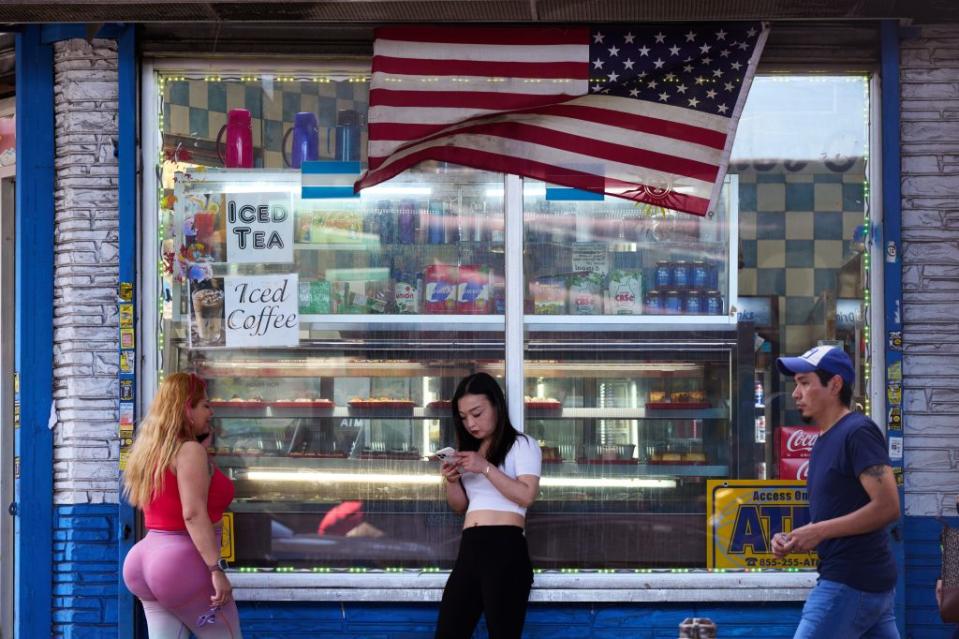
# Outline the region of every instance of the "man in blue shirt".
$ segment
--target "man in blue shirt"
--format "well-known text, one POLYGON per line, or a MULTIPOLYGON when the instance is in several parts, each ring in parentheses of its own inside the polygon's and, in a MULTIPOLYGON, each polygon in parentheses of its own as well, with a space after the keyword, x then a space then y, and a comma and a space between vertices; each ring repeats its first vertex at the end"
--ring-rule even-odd
POLYGON ((788 533, 779 533, 772 539, 772 550, 777 557, 815 549, 819 557, 819 580, 806 601, 794 639, 899 639, 894 614, 894 597, 897 569, 890 547, 886 526, 900 518, 899 496, 884 437, 878 426, 861 413, 849 410, 855 376, 852 361, 842 349, 821 345, 797 357, 781 357, 776 362, 782 374, 794 377, 796 388, 792 395, 804 421, 818 426, 822 431, 812 449, 807 480, 811 522, 788 533))

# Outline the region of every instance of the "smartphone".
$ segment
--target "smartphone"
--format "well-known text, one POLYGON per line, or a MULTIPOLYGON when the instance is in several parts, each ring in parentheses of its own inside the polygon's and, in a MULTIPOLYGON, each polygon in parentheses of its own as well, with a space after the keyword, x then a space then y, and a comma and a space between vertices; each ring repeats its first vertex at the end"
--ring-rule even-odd
POLYGON ((435 457, 446 463, 451 463, 455 461, 456 450, 451 447, 446 447, 432 454, 435 457))

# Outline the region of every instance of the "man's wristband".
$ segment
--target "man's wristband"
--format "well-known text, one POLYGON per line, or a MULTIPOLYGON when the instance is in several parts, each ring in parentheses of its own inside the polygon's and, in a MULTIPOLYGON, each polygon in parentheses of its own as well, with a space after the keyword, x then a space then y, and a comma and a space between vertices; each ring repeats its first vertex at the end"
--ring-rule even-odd
POLYGON ((222 558, 217 561, 217 563, 212 565, 208 565, 208 568, 211 574, 217 571, 225 572, 228 567, 228 563, 222 558))

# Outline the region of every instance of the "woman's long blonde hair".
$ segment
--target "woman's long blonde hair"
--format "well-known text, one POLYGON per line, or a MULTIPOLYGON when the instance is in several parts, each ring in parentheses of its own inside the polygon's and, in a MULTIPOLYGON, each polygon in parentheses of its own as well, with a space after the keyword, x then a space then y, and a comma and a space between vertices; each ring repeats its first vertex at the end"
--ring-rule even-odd
POLYGON ((193 426, 188 417, 187 407, 191 409, 206 397, 206 383, 193 373, 175 373, 165 378, 158 390, 147 415, 141 422, 130 450, 123 479, 125 497, 131 505, 142 508, 148 504, 156 493, 164 489, 164 472, 173 464, 175 456, 183 442, 194 439, 193 426))

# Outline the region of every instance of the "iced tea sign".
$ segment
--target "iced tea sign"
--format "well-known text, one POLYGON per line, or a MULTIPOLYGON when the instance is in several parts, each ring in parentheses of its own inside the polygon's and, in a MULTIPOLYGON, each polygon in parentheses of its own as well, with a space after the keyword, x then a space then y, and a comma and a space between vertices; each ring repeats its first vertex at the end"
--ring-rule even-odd
POLYGON ((223 278, 225 304, 224 319, 226 347, 241 347, 297 346, 299 337, 298 292, 298 274, 264 276, 227 276, 223 278))
POLYGON ((817 553, 794 553, 780 559, 772 553, 771 539, 778 531, 787 533, 810 522, 806 482, 794 480, 708 480, 707 485, 707 568, 815 569, 817 565, 817 553))
POLYGON ((293 259, 293 215, 292 196, 288 193, 227 193, 226 198, 226 226, 227 260, 232 263, 291 263, 293 259))

